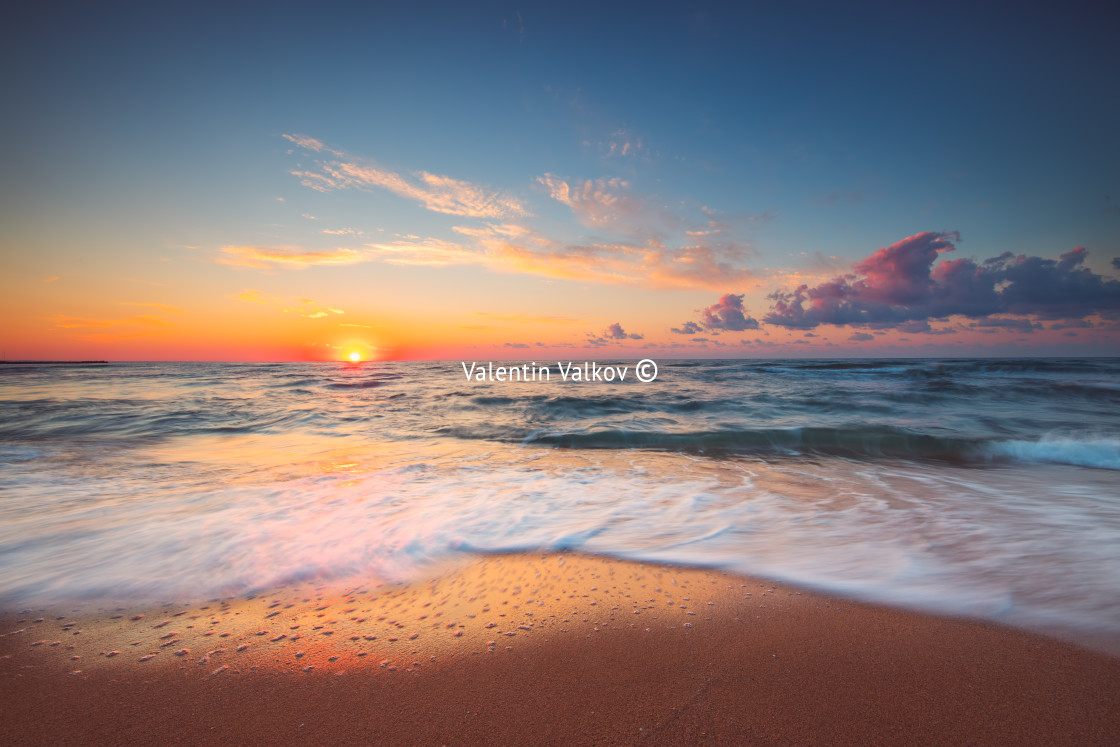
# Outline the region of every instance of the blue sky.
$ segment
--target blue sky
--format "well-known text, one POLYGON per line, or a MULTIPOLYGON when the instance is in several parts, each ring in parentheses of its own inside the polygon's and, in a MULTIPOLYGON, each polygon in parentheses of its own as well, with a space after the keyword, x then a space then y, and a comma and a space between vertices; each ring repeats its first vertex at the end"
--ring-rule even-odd
MULTIPOLYGON (((188 342, 202 352, 219 319, 257 331, 261 355, 309 355, 308 346, 341 347, 336 331, 283 323, 292 299, 306 298, 397 331, 368 346, 436 355, 508 342, 579 348, 617 322, 643 335, 620 346, 684 346, 682 354, 747 353, 723 328, 723 352, 667 331, 728 294, 742 295, 749 315, 762 320, 772 291, 823 284, 882 248, 924 232, 956 232, 952 257, 992 258, 1004 253, 1053 259, 1079 246, 1089 250, 1078 268, 1110 280, 1120 251, 1120 98, 1114 94, 1120 62, 1102 6, 903 7, 889 3, 675 4, 427 4, 290 4, 54 6, 31 8, 10 28, 4 54, 3 255, 13 293, 5 312, 20 328, 8 345, 34 338, 137 356, 188 342), (450 213, 412 192, 384 188, 384 180, 308 185, 332 163, 358 164, 423 185, 426 174, 507 198, 517 209, 503 214, 450 213), (633 261, 618 279, 617 258, 653 241, 667 263, 698 244, 742 274, 643 281, 633 261), (290 254, 350 249, 354 261, 231 263, 229 247, 281 247, 290 254), (549 253, 547 268, 494 260, 495 225, 533 232, 524 252, 549 253), (472 337, 463 318, 478 313, 570 318, 569 328, 520 324, 472 337), (119 304, 165 303, 178 309, 146 324, 117 313, 119 304), (236 297, 250 291, 275 300, 272 321, 246 311, 236 297), (435 263, 431 242, 455 245, 461 255, 435 263), (428 243, 424 256, 400 254, 408 241, 428 243), (572 268, 571 247, 593 247, 572 268)), ((1108 282, 1081 338, 999 338, 1008 351, 1116 353, 1115 300, 1108 282)), ((944 339, 850 341, 854 327, 839 325, 820 355, 890 348, 941 350, 944 339)), ((765 323, 755 331, 790 352, 793 332, 765 323)), ((941 317, 964 332, 975 317, 941 317)))

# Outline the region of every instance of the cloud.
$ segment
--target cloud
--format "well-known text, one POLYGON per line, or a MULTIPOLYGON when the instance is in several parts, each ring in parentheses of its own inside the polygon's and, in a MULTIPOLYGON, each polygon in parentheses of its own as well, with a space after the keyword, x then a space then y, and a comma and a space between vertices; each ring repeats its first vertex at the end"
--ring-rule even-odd
POLYGON ((228 265, 262 269, 289 268, 294 269, 325 265, 349 265, 374 261, 396 264, 440 266, 458 264, 481 264, 493 270, 615 285, 629 285, 657 289, 717 289, 730 282, 743 286, 756 284, 753 274, 743 267, 752 250, 730 242, 671 247, 657 239, 649 238, 639 242, 564 244, 520 224, 502 222, 473 226, 453 226, 454 231, 467 239, 461 243, 432 238, 407 237, 398 241, 319 249, 290 245, 233 245, 223 247, 218 261, 228 265))
POLYGON ((703 310, 701 324, 705 329, 712 330, 741 331, 752 329, 758 329, 759 325, 758 321, 745 315, 743 305, 743 296, 729 293, 722 296, 717 303, 703 310))
POLYGON ((366 159, 359 158, 342 151, 327 148, 319 140, 297 135, 284 135, 287 139, 308 152, 329 154, 335 160, 322 160, 317 163, 318 171, 296 170, 291 172, 303 185, 322 192, 347 188, 366 189, 373 187, 388 190, 402 197, 413 200, 427 209, 444 214, 484 218, 501 218, 528 214, 522 202, 512 195, 451 177, 420 171, 404 174, 385 169, 366 159))
POLYGON ((343 154, 328 148, 319 140, 307 136, 299 135, 284 134, 283 137, 299 147, 308 150, 315 152, 328 152, 338 156, 343 154))
POLYGON ((309 250, 301 247, 288 245, 276 246, 226 246, 221 249, 224 255, 218 261, 229 265, 258 268, 275 267, 301 268, 314 265, 345 265, 368 261, 369 257, 362 250, 351 248, 339 248, 327 250, 309 250))
POLYGON ((248 289, 237 294, 235 297, 238 300, 254 303, 262 304, 266 304, 279 299, 276 297, 267 295, 260 291, 253 289, 248 289))
POLYGON ((433 238, 419 240, 390 243, 366 244, 364 250, 368 259, 378 259, 389 264, 410 265, 441 266, 456 264, 476 263, 484 259, 477 254, 455 243, 433 238))
POLYGON ((759 321, 747 315, 743 305, 743 294, 726 293, 714 304, 701 310, 701 318, 698 322, 688 321, 678 328, 672 328, 671 331, 678 334, 695 334, 703 330, 719 333, 721 331, 742 331, 759 329, 759 321))
POLYGON ((849 336, 848 340, 856 342, 860 342, 867 341, 874 339, 874 335, 866 333, 860 332, 855 332, 849 336))
POLYGON ((1112 267, 1116 269, 1120 269, 1120 257, 1116 257, 1111 260, 1112 267))
POLYGON ((297 298, 300 306, 290 307, 281 307, 281 311, 285 313, 295 313, 306 318, 325 318, 332 314, 343 315, 344 311, 340 309, 322 305, 312 299, 306 298, 297 298))
POLYGON ((573 214, 582 225, 593 228, 631 228, 636 218, 648 211, 646 205, 631 193, 629 183, 617 178, 586 180, 581 184, 572 184, 551 174, 546 174, 538 178, 538 182, 548 188, 551 197, 571 208, 573 214))
POLYGON ((620 340, 631 339, 636 340, 640 340, 644 338, 642 334, 632 333, 628 334, 621 326, 620 323, 616 322, 608 326, 603 335, 605 337, 609 339, 620 340))
POLYGON ((867 325, 875 328, 891 327, 903 333, 912 334, 928 334, 933 335, 956 334, 958 330, 952 327, 932 328, 927 320, 913 320, 895 325, 867 325))
POLYGON ((991 328, 1008 330, 1027 333, 1031 333, 1036 329, 1040 329, 1044 326, 1039 323, 1033 323, 1029 319, 1017 318, 998 317, 996 318, 986 318, 969 324, 969 327, 983 331, 990 331, 991 328))
MULTIPOLYGON (((596 144, 599 153, 605 158, 633 158, 648 155, 648 151, 642 139, 623 127, 610 133, 606 140, 598 140, 596 144)), ((589 147, 593 144, 588 140, 583 140, 584 146, 589 147)))
POLYGON ((657 239, 648 239, 641 243, 563 244, 521 225, 505 223, 478 227, 456 226, 455 231, 474 240, 482 256, 477 259, 495 269, 556 278, 622 285, 633 285, 657 289, 672 288, 716 288, 728 282, 744 284, 752 282, 753 276, 741 266, 750 252, 746 248, 732 244, 709 246, 701 244, 671 249, 657 239))
POLYGON ((1058 322, 1050 324, 1050 329, 1054 330, 1058 330, 1070 328, 1092 328, 1095 326, 1092 321, 1078 319, 1062 322, 1058 322))
MULTIPOLYGON (((297 298, 293 300, 299 305, 284 305, 284 301, 281 297, 265 294, 257 290, 250 289, 238 293, 234 298, 245 302, 273 306, 285 313, 295 313, 306 318, 326 318, 332 314, 343 315, 345 311, 338 308, 323 305, 310 298, 297 298)), ((363 325, 349 325, 343 324, 342 326, 365 326, 363 325)))
POLYGON ((321 233, 329 235, 362 235, 363 231, 351 228, 343 228, 341 229, 322 229, 321 233))
POLYGON ((522 343, 512 343, 508 342, 504 343, 504 347, 519 349, 526 349, 530 347, 528 344, 522 343))
POLYGON ((631 340, 640 340, 644 339, 644 335, 636 333, 627 333, 622 327, 620 323, 616 322, 608 326, 601 335, 597 335, 589 334, 587 338, 588 343, 595 346, 600 346, 612 343, 616 341, 631 340))
MULTIPOLYGON (((804 284, 792 291, 776 291, 768 297, 774 302, 763 322, 789 328, 810 329, 822 324, 884 327, 958 316, 984 320, 996 314, 1030 315, 1045 319, 1081 318, 1094 313, 1115 313, 1120 310, 1120 281, 1106 279, 1082 266, 1088 253, 1082 246, 1062 254, 1058 260, 1007 253, 980 262, 967 258, 939 261, 940 255, 954 250, 959 234, 927 232, 911 236, 876 252, 852 266, 852 271, 812 287, 804 284)), ((907 331, 924 331, 915 327, 907 331)))
POLYGON ((702 332, 703 328, 697 323, 692 321, 688 321, 678 328, 671 328, 671 332, 684 335, 694 335, 702 332))
POLYGON ((59 280, 59 276, 55 275, 51 276, 50 276, 43 279, 43 282, 47 283, 51 283, 55 282, 59 280))

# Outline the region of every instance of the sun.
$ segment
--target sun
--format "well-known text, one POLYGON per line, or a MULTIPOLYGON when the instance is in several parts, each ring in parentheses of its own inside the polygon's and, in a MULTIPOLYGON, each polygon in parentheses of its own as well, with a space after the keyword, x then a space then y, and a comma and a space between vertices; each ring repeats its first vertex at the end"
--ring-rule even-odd
POLYGON ((361 354, 358 352, 351 352, 348 359, 352 362, 359 362, 361 359, 361 354))

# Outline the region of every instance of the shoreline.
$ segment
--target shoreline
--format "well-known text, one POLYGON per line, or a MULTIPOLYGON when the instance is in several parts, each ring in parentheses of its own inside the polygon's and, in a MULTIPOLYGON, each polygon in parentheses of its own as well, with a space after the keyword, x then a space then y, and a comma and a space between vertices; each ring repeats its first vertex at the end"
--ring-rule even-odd
POLYGON ((0 710, 10 738, 17 743, 166 742, 170 741, 440 743, 554 743, 831 742, 944 743, 948 742, 1115 743, 1120 737, 1120 658, 991 623, 939 617, 856 602, 721 571, 558 553, 485 556, 424 582, 375 588, 289 587, 238 599, 71 616, 60 610, 0 614, 0 710))

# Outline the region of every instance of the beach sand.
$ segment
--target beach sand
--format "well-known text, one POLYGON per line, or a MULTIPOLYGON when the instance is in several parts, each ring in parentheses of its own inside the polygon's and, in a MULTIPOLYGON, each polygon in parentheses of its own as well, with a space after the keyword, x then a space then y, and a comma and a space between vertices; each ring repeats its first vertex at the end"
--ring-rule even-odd
POLYGON ((1050 639, 985 623, 947 619, 857 603, 717 571, 627 562, 576 554, 484 556, 423 583, 382 587, 292 586, 244 598, 140 609, 31 609, 0 615, 0 720, 5 744, 307 743, 444 744, 856 744, 1120 744, 1120 659, 1050 639))

